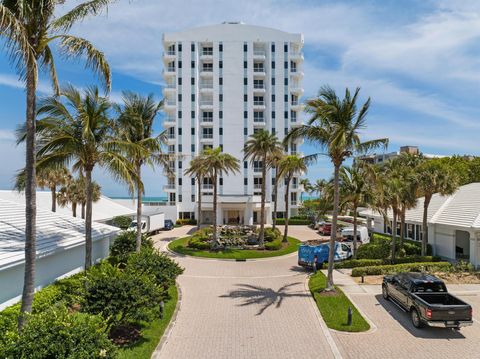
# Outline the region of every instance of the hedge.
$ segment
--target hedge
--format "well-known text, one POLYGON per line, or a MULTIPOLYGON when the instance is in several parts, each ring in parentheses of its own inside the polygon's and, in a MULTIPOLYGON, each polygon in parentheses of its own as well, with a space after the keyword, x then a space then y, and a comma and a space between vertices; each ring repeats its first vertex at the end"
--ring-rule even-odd
MULTIPOLYGON (((335 269, 350 268, 364 267, 373 266, 378 266, 392 264, 390 259, 353 259, 334 263, 335 269)), ((416 256, 405 257, 397 258, 395 264, 409 263, 430 262, 440 262, 441 258, 437 256, 426 256, 422 257, 416 256)))
MULTIPOLYGON (((288 220, 289 225, 310 225, 312 222, 310 220, 306 219, 297 219, 293 218, 288 220)), ((285 220, 284 218, 280 218, 276 220, 276 224, 279 225, 283 225, 285 224, 285 220)))
POLYGON ((447 262, 424 262, 420 263, 407 263, 392 265, 372 266, 353 268, 352 271, 352 277, 358 277, 368 275, 377 275, 394 274, 400 272, 417 272, 430 271, 428 272, 437 271, 450 271, 453 267, 451 263, 447 262))
POLYGON ((175 224, 178 226, 189 225, 197 225, 197 221, 194 219, 177 219, 175 224))

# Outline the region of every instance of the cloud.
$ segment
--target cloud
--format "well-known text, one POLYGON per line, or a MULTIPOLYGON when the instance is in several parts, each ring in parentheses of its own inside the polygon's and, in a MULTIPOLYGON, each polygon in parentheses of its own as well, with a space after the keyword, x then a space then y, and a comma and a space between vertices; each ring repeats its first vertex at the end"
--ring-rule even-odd
POLYGON ((4 129, 0 129, 0 141, 15 141, 15 135, 13 131, 4 129))

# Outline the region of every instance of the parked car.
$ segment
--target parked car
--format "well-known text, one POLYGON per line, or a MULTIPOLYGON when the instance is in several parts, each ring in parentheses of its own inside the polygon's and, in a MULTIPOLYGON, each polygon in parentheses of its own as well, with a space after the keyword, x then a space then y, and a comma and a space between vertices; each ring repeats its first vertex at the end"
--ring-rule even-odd
POLYGON ((448 293, 447 289, 443 281, 434 276, 420 273, 401 273, 401 274, 390 276, 385 276, 383 280, 382 291, 383 298, 387 300, 391 299, 403 310, 409 313, 413 324, 416 328, 420 328, 425 325, 437 327, 442 327, 459 329, 460 327, 472 325, 472 307, 458 298, 448 293))
POLYGON ((320 221, 318 221, 314 223, 314 228, 315 230, 319 230, 323 225, 325 225, 326 222, 322 220, 320 221))
POLYGON ((323 235, 331 235, 332 224, 330 223, 324 223, 323 225, 319 227, 319 233, 323 235))
MULTIPOLYGON (((328 256, 330 245, 327 243, 314 246, 305 244, 301 245, 298 250, 298 265, 309 268, 313 268, 316 263, 317 269, 321 268, 324 263, 328 262, 328 256)), ((335 242, 334 253, 334 260, 338 261, 347 259, 351 257, 352 253, 348 245, 339 242, 335 242)))
POLYGON ((164 230, 172 230, 174 228, 174 224, 172 220, 166 219, 164 222, 164 230))
MULTIPOLYGON (((367 228, 363 226, 358 226, 356 232, 357 236, 357 242, 359 242, 362 244, 369 243, 370 241, 369 233, 367 228)), ((344 228, 341 232, 342 237, 343 237, 348 241, 353 241, 354 237, 354 228, 352 227, 346 227, 348 228, 344 228)))

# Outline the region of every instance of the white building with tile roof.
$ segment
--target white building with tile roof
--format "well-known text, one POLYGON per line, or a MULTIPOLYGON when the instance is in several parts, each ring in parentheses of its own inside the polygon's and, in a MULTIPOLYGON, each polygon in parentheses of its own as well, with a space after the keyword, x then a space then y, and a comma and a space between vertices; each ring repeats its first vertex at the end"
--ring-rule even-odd
MULTIPOLYGON (((449 196, 434 195, 429 206, 427 219, 429 236, 428 241, 432 246, 435 254, 450 260, 466 260, 480 268, 480 183, 472 183, 460 187, 453 195, 449 196)), ((407 238, 420 241, 421 237, 424 197, 418 199, 416 207, 406 212, 405 234, 407 238)), ((385 223, 381 214, 370 209, 359 212, 366 217, 369 228, 375 232, 384 233, 391 233, 393 215, 390 210, 388 214, 389 223, 385 223)), ((398 222, 397 233, 400 233, 400 224, 398 222)))
MULTIPOLYGON (((37 289, 46 286, 59 278, 71 275, 82 270, 85 256, 85 224, 84 220, 63 214, 54 213, 39 206, 37 210, 37 255, 35 285, 37 289)), ((0 198, 0 310, 7 306, 17 302, 20 298, 23 286, 24 265, 25 227, 25 205, 0 198)), ((108 256, 110 244, 118 233, 118 228, 94 222, 92 226, 93 252, 93 260, 97 261, 108 256)))

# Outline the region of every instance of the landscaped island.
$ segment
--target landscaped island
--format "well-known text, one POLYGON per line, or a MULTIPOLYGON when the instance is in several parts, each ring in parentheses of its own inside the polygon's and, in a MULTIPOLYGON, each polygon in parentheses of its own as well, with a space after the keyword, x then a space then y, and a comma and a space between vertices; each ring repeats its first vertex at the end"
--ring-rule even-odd
POLYGON ((287 254, 297 251, 300 241, 289 236, 287 242, 283 242, 281 233, 278 229, 266 228, 264 237, 265 243, 264 248, 260 248, 258 242, 258 232, 254 226, 224 226, 219 228, 217 243, 213 243, 212 232, 212 228, 204 228, 197 231, 191 236, 178 239, 171 242, 167 247, 176 253, 200 257, 227 259, 241 259, 262 258, 278 256, 287 254))

